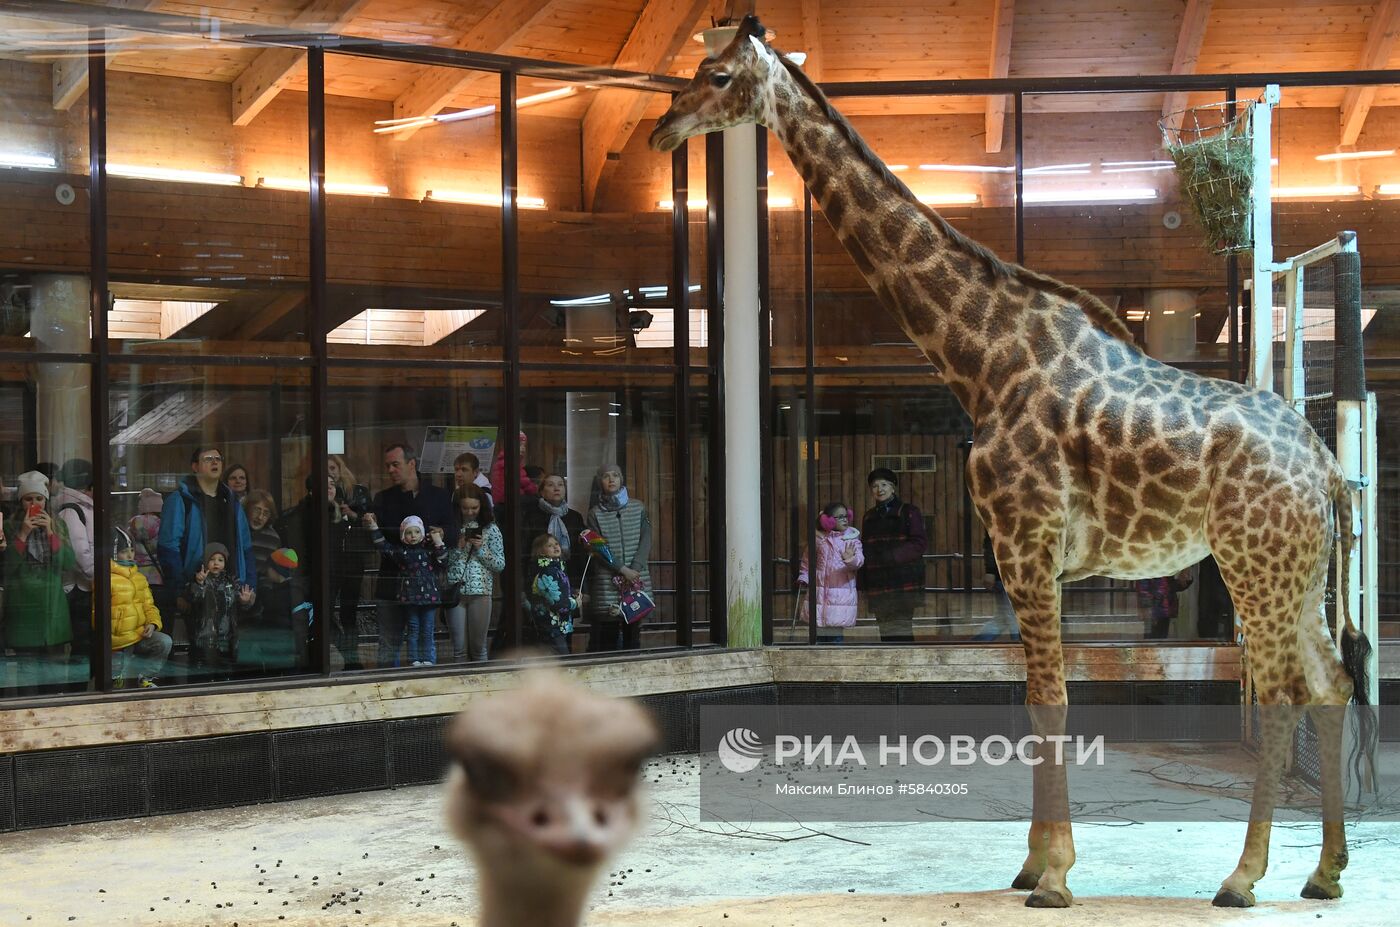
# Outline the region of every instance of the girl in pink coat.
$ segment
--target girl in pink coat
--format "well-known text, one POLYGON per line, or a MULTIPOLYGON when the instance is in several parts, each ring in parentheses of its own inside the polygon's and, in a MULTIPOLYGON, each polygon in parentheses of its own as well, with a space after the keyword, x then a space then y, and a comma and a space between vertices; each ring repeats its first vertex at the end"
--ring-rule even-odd
MULTIPOLYGON (((835 502, 825 507, 819 517, 816 614, 818 628, 844 629, 856 625, 858 606, 856 580, 857 572, 865 561, 859 531, 849 525, 849 511, 843 503, 835 502)), ((803 551, 798 584, 806 588, 809 582, 809 567, 808 552, 803 551)), ((843 632, 839 630, 826 634, 818 633, 823 642, 838 643, 843 642, 843 632)))

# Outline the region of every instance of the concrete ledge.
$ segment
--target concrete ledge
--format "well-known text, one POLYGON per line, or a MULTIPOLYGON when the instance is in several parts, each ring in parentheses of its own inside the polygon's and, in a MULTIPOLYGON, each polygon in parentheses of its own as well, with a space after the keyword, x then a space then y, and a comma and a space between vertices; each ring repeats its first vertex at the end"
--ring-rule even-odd
MULTIPOLYGON (((124 696, 102 701, 81 699, 51 706, 38 703, 0 711, 0 754, 280 731, 341 724, 445 715, 459 711, 472 699, 517 686, 522 666, 382 678, 289 681, 285 688, 124 696)), ((563 670, 586 685, 609 694, 631 697, 777 683, 936 683, 1023 682, 1024 656, 1017 645, 932 648, 858 647, 779 647, 746 651, 710 651, 563 664, 563 670)), ((1223 681, 1239 679, 1239 650, 1230 646, 1135 647, 1071 646, 1065 648, 1070 681, 1223 681)))

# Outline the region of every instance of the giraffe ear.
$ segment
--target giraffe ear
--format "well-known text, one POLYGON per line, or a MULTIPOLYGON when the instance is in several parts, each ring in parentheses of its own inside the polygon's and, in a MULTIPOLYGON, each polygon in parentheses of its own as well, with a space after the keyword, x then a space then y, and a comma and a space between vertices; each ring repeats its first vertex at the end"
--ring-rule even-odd
POLYGON ((771 66, 776 63, 775 58, 760 38, 750 35, 748 38, 759 58, 771 66))

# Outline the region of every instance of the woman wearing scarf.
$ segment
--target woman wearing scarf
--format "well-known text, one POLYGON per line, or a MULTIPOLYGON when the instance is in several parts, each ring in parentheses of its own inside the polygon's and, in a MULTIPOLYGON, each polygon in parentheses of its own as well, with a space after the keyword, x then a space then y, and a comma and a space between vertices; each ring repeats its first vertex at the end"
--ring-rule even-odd
POLYGON ((568 505, 566 497, 566 482, 564 477, 557 474, 551 474, 542 478, 539 497, 526 498, 522 515, 522 562, 529 563, 531 547, 535 539, 546 533, 554 537, 560 544, 566 573, 574 589, 578 590, 588 555, 586 547, 579 542, 579 536, 585 528, 583 516, 568 505))
POLYGON ((588 526, 603 537, 613 555, 612 565, 601 557, 596 558, 589 572, 589 610, 593 627, 589 643, 589 651, 609 651, 618 649, 618 637, 621 632, 621 649, 638 649, 641 620, 630 625, 623 622, 619 608, 621 594, 613 576, 619 576, 628 583, 639 584, 642 590, 650 595, 651 587, 648 565, 651 543, 651 524, 646 508, 641 501, 629 497, 621 467, 613 462, 600 467, 597 476, 598 503, 589 511, 588 526))
POLYGON ((72 636, 67 600, 63 588, 64 571, 76 568, 76 558, 61 522, 47 512, 49 497, 48 480, 39 471, 27 471, 18 477, 19 507, 5 531, 7 542, 4 552, 7 589, 4 603, 7 646, 19 652, 20 685, 23 690, 37 684, 41 662, 63 661, 67 656, 72 636))

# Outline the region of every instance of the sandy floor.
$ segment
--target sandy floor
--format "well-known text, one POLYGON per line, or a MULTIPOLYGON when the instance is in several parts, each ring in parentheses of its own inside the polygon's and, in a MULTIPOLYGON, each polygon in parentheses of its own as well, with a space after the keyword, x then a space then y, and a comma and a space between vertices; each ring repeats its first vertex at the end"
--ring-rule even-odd
MULTIPOLYGON (((1270 871, 1256 888, 1260 906, 1245 912, 1213 909, 1208 901, 1239 855, 1243 823, 1082 825, 1076 828, 1077 863, 1069 879, 1077 901, 1070 911, 1025 910, 1023 893, 1006 889, 1024 854, 1025 825, 1014 823, 755 824, 747 829, 698 821, 696 760, 671 757, 653 767, 650 820, 595 894, 589 925, 696 925, 700 927, 858 927, 862 925, 941 927, 1008 923, 1179 925, 1187 918, 1199 923, 1394 925, 1400 894, 1394 875, 1400 859, 1400 822, 1361 822, 1350 828, 1352 857, 1340 903, 1303 901, 1296 896, 1316 862, 1321 829, 1315 824, 1275 827, 1270 871)), ((474 922, 475 901, 463 853, 442 829, 439 788, 425 787, 256 807, 0 835, 0 925, 240 925, 466 927, 474 922)), ((1238 761, 1224 757, 1213 767, 1234 775, 1238 761)))

